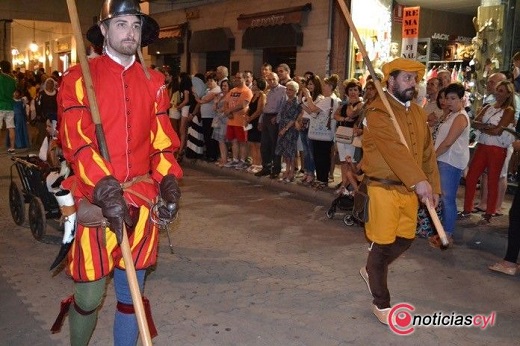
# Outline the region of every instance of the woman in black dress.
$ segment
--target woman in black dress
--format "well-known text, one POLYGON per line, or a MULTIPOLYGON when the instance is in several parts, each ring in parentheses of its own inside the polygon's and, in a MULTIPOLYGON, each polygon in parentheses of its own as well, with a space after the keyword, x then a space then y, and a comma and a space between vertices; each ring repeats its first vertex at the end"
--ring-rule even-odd
POLYGON ((255 173, 261 170, 261 156, 260 149, 261 133, 259 129, 259 118, 263 111, 266 100, 265 89, 266 91, 266 81, 262 78, 253 80, 253 84, 252 89, 253 93, 253 97, 249 105, 248 115, 246 118, 246 128, 249 127, 248 134, 249 152, 252 158, 252 165, 247 170, 246 172, 255 173))

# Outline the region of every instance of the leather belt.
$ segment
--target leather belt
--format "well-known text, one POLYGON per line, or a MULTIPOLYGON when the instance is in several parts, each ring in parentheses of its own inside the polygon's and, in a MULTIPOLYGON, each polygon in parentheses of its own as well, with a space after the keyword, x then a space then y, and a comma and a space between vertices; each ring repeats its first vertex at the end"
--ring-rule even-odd
POLYGON ((381 183, 385 185, 391 185, 404 186, 404 184, 403 182, 389 179, 380 178, 370 177, 366 177, 371 181, 373 181, 381 183))

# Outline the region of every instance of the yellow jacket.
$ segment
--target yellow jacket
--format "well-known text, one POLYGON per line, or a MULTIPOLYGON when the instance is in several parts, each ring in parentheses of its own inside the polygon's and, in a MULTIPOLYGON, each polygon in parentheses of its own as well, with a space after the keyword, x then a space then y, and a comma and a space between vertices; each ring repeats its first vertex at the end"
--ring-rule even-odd
MULTIPOLYGON (((441 194, 439 174, 433 142, 426 120, 427 116, 423 109, 413 102, 407 107, 398 101, 392 96, 386 93, 389 102, 406 141, 408 148, 400 141, 398 134, 383 103, 379 96, 372 102, 366 112, 366 124, 364 132, 362 145, 363 149, 362 169, 367 176, 376 178, 393 180, 403 182, 404 186, 400 187, 396 185, 391 186, 409 192, 420 181, 427 180, 432 185, 433 193, 441 194)), ((378 184, 376 181, 370 184, 378 184)))

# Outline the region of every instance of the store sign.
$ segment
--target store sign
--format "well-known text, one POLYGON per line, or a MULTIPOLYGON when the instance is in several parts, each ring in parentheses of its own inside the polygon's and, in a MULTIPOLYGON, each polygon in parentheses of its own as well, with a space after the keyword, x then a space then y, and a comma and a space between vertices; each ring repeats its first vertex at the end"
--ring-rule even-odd
POLYGON ((417 59, 417 50, 419 34, 419 23, 420 7, 405 7, 403 13, 402 38, 401 53, 401 57, 409 59, 417 59))
POLYGON ((241 14, 237 19, 238 25, 238 29, 243 30, 249 28, 272 26, 286 24, 300 24, 304 13, 310 11, 313 5, 309 3, 305 5, 282 9, 275 11, 269 11, 250 14, 241 14))
POLYGON ((250 27, 270 26, 274 25, 278 25, 285 24, 286 20, 284 15, 272 15, 272 16, 261 18, 252 19, 250 23, 250 27))
POLYGON ((472 39, 471 37, 462 36, 450 35, 442 33, 435 33, 432 35, 432 39, 447 41, 453 41, 465 43, 471 43, 472 39))
POLYGON ((239 20, 239 29, 244 29, 249 27, 253 28, 254 27, 270 26, 286 24, 293 23, 300 23, 302 18, 302 12, 294 12, 287 14, 274 14, 266 16, 253 18, 246 18, 239 20))

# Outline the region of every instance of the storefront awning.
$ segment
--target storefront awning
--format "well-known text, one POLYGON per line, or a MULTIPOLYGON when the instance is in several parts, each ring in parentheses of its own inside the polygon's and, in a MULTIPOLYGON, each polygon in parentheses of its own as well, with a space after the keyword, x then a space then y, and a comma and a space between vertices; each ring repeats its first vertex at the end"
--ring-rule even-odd
POLYGON ((230 29, 226 27, 227 28, 219 28, 206 30, 196 31, 193 32, 190 41, 189 46, 190 52, 197 53, 201 53, 219 51, 227 51, 235 49, 235 39, 230 29))
POLYGON ((148 46, 148 50, 149 54, 156 55, 160 54, 177 55, 181 55, 184 51, 184 47, 183 40, 187 27, 187 23, 181 23, 183 24, 173 25, 174 26, 161 27, 159 32, 159 36, 157 40, 148 46))
POLYGON ((184 44, 182 39, 176 38, 170 38, 160 38, 155 41, 148 46, 148 53, 152 55, 182 55, 184 52, 184 44))
POLYGON ((300 25, 296 24, 283 24, 281 25, 247 28, 244 33, 242 39, 242 48, 247 49, 257 49, 283 47, 294 47, 303 45, 303 33, 300 25))

